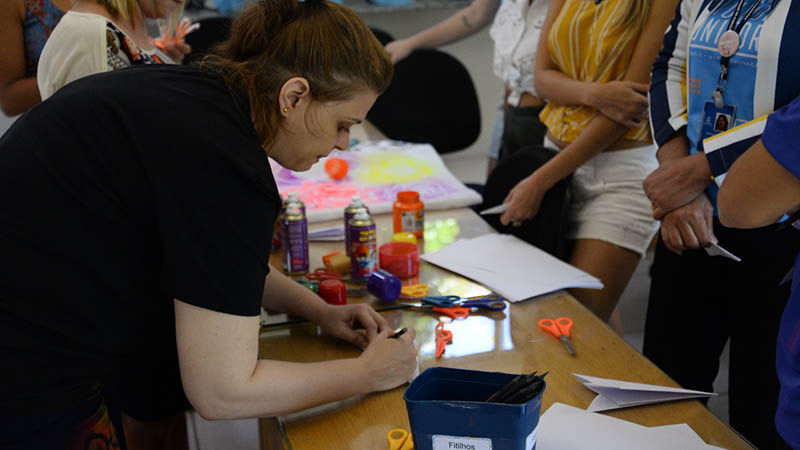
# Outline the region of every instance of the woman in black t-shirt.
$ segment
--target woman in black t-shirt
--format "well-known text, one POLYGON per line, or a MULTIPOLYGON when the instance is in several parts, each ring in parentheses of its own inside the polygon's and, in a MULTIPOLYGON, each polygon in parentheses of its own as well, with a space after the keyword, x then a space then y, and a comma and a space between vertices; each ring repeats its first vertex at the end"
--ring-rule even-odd
MULTIPOLYGON (((199 66, 144 66, 91 76, 68 85, 19 119, 0 140, 0 229, 0 427, 0 448, 119 448, 124 442, 104 393, 124 385, 121 375, 156 352, 170 365, 169 355, 177 355, 183 387, 193 407, 204 417, 214 419, 272 416, 372 391, 390 389, 409 380, 417 364, 412 332, 390 340, 387 321, 366 305, 332 306, 268 265, 272 227, 281 203, 267 157, 292 170, 306 170, 333 149, 348 147, 350 126, 363 120, 378 94, 389 85, 392 69, 388 56, 363 22, 348 8, 322 1, 262 0, 250 4, 234 21, 229 40, 199 66), (309 318, 327 333, 367 348, 358 358, 303 364, 257 359, 260 306, 309 318)), ((161 367, 148 363, 158 377, 161 367)))

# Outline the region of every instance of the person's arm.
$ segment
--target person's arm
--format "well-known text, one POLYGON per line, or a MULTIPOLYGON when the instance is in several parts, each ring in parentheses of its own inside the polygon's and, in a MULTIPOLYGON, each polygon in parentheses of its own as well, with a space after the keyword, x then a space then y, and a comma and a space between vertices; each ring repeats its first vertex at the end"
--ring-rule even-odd
POLYGON ((0 3, 0 108, 8 117, 23 113, 41 101, 35 77, 25 77, 26 63, 24 49, 22 23, 24 16, 24 4, 20 10, 21 1, 6 0, 0 3))
POLYGON ((388 329, 388 324, 384 318, 368 305, 364 304, 358 304, 339 306, 333 306, 326 303, 317 295, 277 270, 272 269, 266 277, 262 305, 267 309, 283 312, 303 317, 319 325, 325 333, 348 341, 359 347, 365 347, 378 334, 388 329), (366 331, 366 336, 355 331, 356 326, 366 331))
MULTIPOLYGON (((512 203, 508 210, 501 216, 501 223, 506 224, 512 221, 527 220, 536 214, 545 192, 590 159, 616 142, 627 132, 628 128, 602 115, 597 115, 576 139, 549 161, 512 189, 504 203, 512 203)), ((654 2, 633 53, 624 80, 637 83, 647 83, 652 63, 658 51, 663 33, 667 26, 666 11, 673 10, 677 0, 666 0, 658 2, 654 2)), ((543 31, 536 63, 540 64, 543 50, 547 53, 546 47, 541 46, 545 38, 548 24, 546 21, 543 31)), ((553 7, 559 7, 563 0, 555 0, 550 6, 548 17, 551 26, 554 17, 553 7)), ((569 89, 570 84, 562 84, 560 89, 569 89)), ((540 71, 537 71, 536 77, 538 81, 540 71)))
POLYGON ((654 218, 660 220, 670 211, 687 204, 700 195, 711 182, 711 172, 705 157, 701 154, 689 156, 689 142, 686 137, 687 109, 684 91, 686 80, 686 67, 688 56, 689 37, 692 13, 696 0, 682 0, 664 37, 664 43, 653 66, 650 93, 650 116, 654 139, 659 147, 657 154, 660 166, 645 181, 643 186, 654 207, 654 218))
POLYGON ((390 389, 408 381, 416 369, 416 350, 413 344, 415 333, 411 330, 398 339, 390 339, 388 329, 376 336, 365 351, 357 358, 311 363, 297 363, 258 359, 259 317, 236 316, 194 306, 176 299, 175 304, 177 343, 182 382, 188 399, 199 414, 206 419, 227 419, 275 416, 374 391, 390 389))
POLYGON ((391 42, 386 45, 386 49, 390 56, 393 63, 403 59, 414 50, 420 48, 436 48, 465 38, 481 30, 490 22, 498 8, 501 0, 474 0, 470 5, 462 9, 447 19, 435 25, 408 38, 391 42))
MULTIPOLYGON (((560 71, 553 58, 558 56, 550 53, 548 44, 550 32, 564 4, 564 0, 553 0, 550 4, 539 42, 535 64, 535 84, 538 94, 549 103, 565 105, 586 105, 594 108, 613 120, 629 128, 638 126, 648 105, 646 95, 648 86, 647 82, 636 81, 636 77, 603 83, 576 80, 560 71)), ((662 24, 666 29, 666 22, 659 20, 651 13, 648 17, 648 22, 644 26, 638 42, 646 41, 660 45, 660 40, 654 41, 646 37, 648 29, 659 28, 658 37, 663 34, 662 24)), ((637 44, 637 50, 631 59, 632 63, 639 58, 655 54, 658 49, 649 49, 641 44, 637 44)), ((654 2, 653 9, 663 9, 663 5, 672 3, 668 2, 654 2)))
POLYGON ((769 153, 762 140, 759 140, 736 160, 728 171, 720 188, 718 199, 719 219, 726 226, 736 228, 755 228, 773 224, 785 213, 800 207, 800 180, 782 165, 769 153))

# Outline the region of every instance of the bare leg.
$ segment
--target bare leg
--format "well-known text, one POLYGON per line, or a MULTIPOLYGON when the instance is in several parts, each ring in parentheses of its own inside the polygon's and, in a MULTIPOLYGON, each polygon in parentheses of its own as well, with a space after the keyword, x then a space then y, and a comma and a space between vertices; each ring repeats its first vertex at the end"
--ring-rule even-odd
POLYGON ((621 248, 607 242, 591 239, 580 239, 575 241, 575 246, 572 253, 571 264, 580 269, 600 279, 604 283, 604 288, 600 290, 592 289, 570 289, 571 293, 589 309, 604 321, 608 321, 639 262, 641 256, 633 251, 621 248))
POLYGON ((139 421, 128 416, 123 413, 122 418, 126 442, 129 450, 189 450, 185 413, 182 412, 166 419, 154 421, 139 421))

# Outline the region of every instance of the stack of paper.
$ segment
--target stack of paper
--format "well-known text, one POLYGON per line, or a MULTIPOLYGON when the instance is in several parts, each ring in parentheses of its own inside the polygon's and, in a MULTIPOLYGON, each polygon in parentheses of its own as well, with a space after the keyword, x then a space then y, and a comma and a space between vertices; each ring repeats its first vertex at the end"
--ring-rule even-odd
POLYGON ((647 427, 607 416, 586 411, 559 403, 554 403, 540 419, 538 424, 536 450, 543 450, 712 450, 721 448, 706 444, 687 424, 681 424, 653 427, 647 427))
POLYGON ((429 262, 472 279, 484 285, 513 302, 567 288, 589 288, 600 289, 604 286, 600 280, 513 236, 501 234, 489 234, 475 238, 457 241, 436 252, 424 254, 420 258, 429 262))
POLYGON ((344 241, 344 225, 339 225, 337 226, 327 227, 314 229, 308 231, 309 241, 344 241))
POLYGON ((696 391, 670 387, 622 381, 618 380, 593 377, 572 373, 584 386, 598 394, 587 409, 588 411, 597 412, 660 402, 700 397, 712 397, 718 395, 715 393, 696 391))

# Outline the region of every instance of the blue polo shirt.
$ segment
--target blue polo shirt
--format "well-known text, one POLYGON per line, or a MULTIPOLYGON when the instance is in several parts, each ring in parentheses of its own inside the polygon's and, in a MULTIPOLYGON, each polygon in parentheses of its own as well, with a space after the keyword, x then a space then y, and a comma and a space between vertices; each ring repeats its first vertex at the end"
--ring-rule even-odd
MULTIPOLYGON (((791 295, 783 314, 778 335, 776 367, 781 387, 775 422, 777 429, 785 441, 795 449, 800 449, 800 255, 794 264, 791 295)), ((763 143, 770 154, 785 168, 795 176, 800 178, 800 97, 769 116, 762 138, 763 143)))

